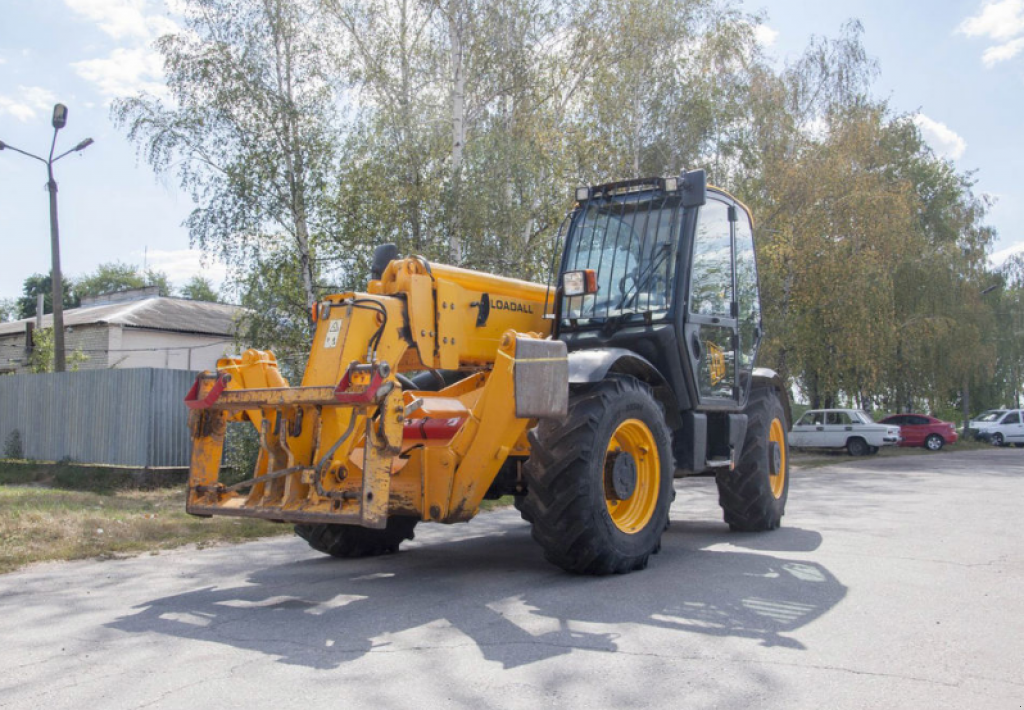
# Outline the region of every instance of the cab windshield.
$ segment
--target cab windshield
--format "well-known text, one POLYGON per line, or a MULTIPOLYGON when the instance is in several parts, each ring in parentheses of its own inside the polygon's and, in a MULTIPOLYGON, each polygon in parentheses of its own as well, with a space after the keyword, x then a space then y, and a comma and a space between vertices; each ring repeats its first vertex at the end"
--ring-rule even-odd
POLYGON ((597 275, 597 294, 562 298, 561 311, 563 320, 603 322, 610 318, 653 312, 667 313, 671 302, 678 232, 681 210, 678 195, 654 195, 649 191, 615 197, 591 200, 578 210, 572 219, 563 262, 563 272, 593 268, 597 275))
POLYGON ((994 422, 996 421, 1005 414, 1005 410, 990 410, 981 414, 976 421, 985 422, 994 422))

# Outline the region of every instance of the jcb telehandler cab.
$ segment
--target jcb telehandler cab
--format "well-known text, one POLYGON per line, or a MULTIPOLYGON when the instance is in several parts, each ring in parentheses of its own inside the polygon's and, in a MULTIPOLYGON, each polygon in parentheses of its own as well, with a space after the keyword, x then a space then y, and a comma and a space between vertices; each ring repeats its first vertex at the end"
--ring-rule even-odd
POLYGON ((577 189, 575 206, 559 236, 564 243, 555 288, 429 262, 421 257, 399 258, 391 245, 378 248, 368 292, 331 295, 316 305, 317 327, 301 387, 287 385, 271 353, 253 350, 219 362, 217 372, 201 374, 188 396, 193 442, 187 509, 192 514, 260 517, 292 523, 313 548, 342 558, 394 552, 419 521, 462 522, 474 517, 482 500, 511 494, 549 561, 567 570, 597 575, 645 568, 668 523, 674 476, 715 475, 726 522, 734 529, 750 531, 778 528, 788 494, 786 389, 774 373, 754 367, 762 328, 751 219, 745 207, 725 192, 706 186, 703 170, 677 177, 634 180, 577 189), (262 449, 252 479, 228 487, 218 480, 227 421, 248 420, 258 430, 262 449))

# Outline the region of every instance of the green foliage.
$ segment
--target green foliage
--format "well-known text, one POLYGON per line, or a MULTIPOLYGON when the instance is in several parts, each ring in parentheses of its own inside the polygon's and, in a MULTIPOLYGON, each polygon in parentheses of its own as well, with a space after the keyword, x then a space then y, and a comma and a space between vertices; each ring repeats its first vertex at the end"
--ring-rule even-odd
POLYGON ((6 322, 16 320, 20 317, 18 302, 14 299, 0 298, 0 322, 6 322))
POLYGON ((5 442, 4 447, 3 458, 20 460, 24 458, 24 450, 20 430, 14 428, 8 436, 5 442))
MULTIPOLYGON (((44 328, 33 331, 33 347, 29 357, 29 368, 31 372, 37 374, 53 372, 54 364, 54 341, 52 328, 44 328)), ((79 349, 65 353, 66 371, 77 371, 80 364, 88 360, 88 356, 79 349)))
POLYGON ((173 103, 145 94, 114 101, 112 115, 156 172, 173 174, 198 205, 186 222, 193 244, 222 258, 242 281, 256 267, 269 242, 283 244, 294 252, 306 308, 317 298, 317 245, 332 228, 334 216, 325 209, 327 188, 337 183, 341 77, 319 4, 311 0, 187 0, 179 4, 182 31, 157 39, 173 103))
POLYGON ((76 283, 76 292, 79 297, 94 296, 153 286, 158 287, 160 296, 171 296, 172 290, 167 274, 150 269, 144 271, 138 266, 115 261, 101 264, 97 267, 96 271, 79 277, 76 283))
MULTIPOLYGON (((44 314, 52 312, 52 282, 50 273, 45 275, 37 273, 27 277, 23 283, 23 296, 17 300, 17 319, 35 318, 38 294, 42 294, 44 298, 44 314)), ((62 281, 63 293, 63 305, 65 309, 75 308, 80 304, 80 298, 75 291, 75 284, 65 277, 62 281)))
POLYGON ((984 222, 990 202, 974 193, 973 178, 930 151, 912 117, 898 114, 871 93, 880 69, 864 50, 862 25, 852 19, 833 37, 814 37, 801 57, 779 69, 764 59, 753 32, 762 19, 729 0, 625 0, 612 4, 530 0, 423 2, 416 0, 185 0, 183 32, 159 40, 174 105, 144 95, 115 101, 114 116, 156 172, 174 172, 199 206, 187 222, 193 242, 233 266, 226 291, 251 311, 239 330, 242 344, 273 349, 294 378, 308 353, 310 303, 321 294, 363 288, 374 246, 394 241, 400 252, 543 282, 573 185, 705 167, 715 182, 752 206, 765 331, 759 363, 779 370, 817 405, 846 403, 864 408, 946 410, 973 396, 977 403, 1016 397, 1024 358, 1017 319, 1024 264, 994 275, 985 256, 996 235, 984 222), (999 294, 981 295, 998 278, 1006 284, 999 294))
POLYGON ((227 429, 220 481, 228 485, 245 480, 253 477, 261 449, 259 443, 259 436, 251 422, 229 422, 227 429))
POLYGON ((269 250, 256 261, 254 269, 235 287, 240 297, 240 304, 247 309, 236 330, 236 336, 240 349, 250 348, 265 349, 271 344, 285 377, 291 381, 300 379, 308 354, 312 332, 309 309, 306 308, 296 255, 288 249, 280 248, 276 250, 269 250))
POLYGON ((220 302, 220 297, 210 281, 204 277, 199 275, 195 275, 181 288, 181 297, 195 301, 215 302, 220 302))

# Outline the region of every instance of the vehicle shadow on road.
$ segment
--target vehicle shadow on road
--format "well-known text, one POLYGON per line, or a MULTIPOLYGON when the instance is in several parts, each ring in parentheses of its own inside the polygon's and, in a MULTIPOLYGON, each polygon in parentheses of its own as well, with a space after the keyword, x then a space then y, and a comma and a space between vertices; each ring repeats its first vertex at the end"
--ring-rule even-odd
POLYGON ((805 647, 791 634, 835 607, 848 590, 821 564, 746 551, 809 551, 821 543, 819 534, 790 528, 759 536, 731 534, 723 524, 674 524, 665 535, 662 549, 645 572, 600 578, 569 575, 546 563, 526 527, 497 521, 498 515, 488 515, 459 530, 471 530, 475 536, 454 540, 433 530, 395 555, 358 561, 313 557, 295 542, 298 561, 255 569, 242 586, 208 587, 148 601, 109 626, 128 633, 155 633, 225 644, 277 657, 281 662, 323 669, 334 668, 367 654, 476 646, 484 657, 511 669, 582 649, 603 652, 620 651, 623 640, 611 625, 636 624, 655 630, 672 647, 674 634, 736 637, 799 650, 805 647), (705 548, 729 542, 727 550, 705 548))

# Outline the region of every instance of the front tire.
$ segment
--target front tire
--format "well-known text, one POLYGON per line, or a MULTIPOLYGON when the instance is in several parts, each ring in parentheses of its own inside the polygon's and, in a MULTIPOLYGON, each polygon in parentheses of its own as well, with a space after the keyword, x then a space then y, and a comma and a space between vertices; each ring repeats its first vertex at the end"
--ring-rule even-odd
POLYGON ((543 548, 546 560, 569 572, 600 575, 645 569, 650 555, 660 550, 661 534, 667 526, 673 490, 671 437, 661 408, 647 385, 631 377, 614 376, 571 395, 565 419, 545 419, 529 433, 532 453, 523 470, 527 493, 517 501, 522 517, 532 524, 532 536, 543 548))
POLYGON ((991 442, 993 446, 999 447, 1003 447, 1005 445, 1004 438, 1002 434, 997 432, 991 435, 991 442))
POLYGON ((868 455, 870 448, 863 438, 858 437, 854 437, 849 439, 846 447, 849 455, 859 457, 868 455))
POLYGON ((297 524, 294 528, 296 533, 305 540, 314 550, 340 558, 356 558, 377 556, 397 552, 400 543, 414 538, 413 530, 418 522, 417 517, 407 516, 388 517, 386 529, 371 529, 352 525, 330 524, 297 524))
POLYGON ((738 465, 734 471, 720 471, 716 476, 720 505, 724 512, 724 519, 733 531, 750 532, 772 530, 780 526, 788 496, 789 479, 788 470, 788 444, 786 434, 786 413, 776 390, 767 386, 752 389, 746 411, 748 421, 746 435, 738 465))
POLYGON ((931 434, 924 440, 924 447, 931 451, 937 451, 941 450, 945 442, 943 438, 936 434, 931 434))

